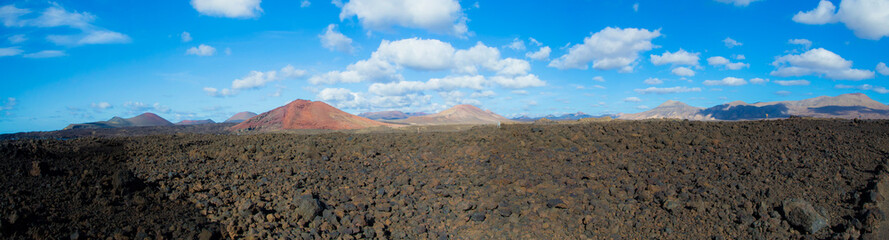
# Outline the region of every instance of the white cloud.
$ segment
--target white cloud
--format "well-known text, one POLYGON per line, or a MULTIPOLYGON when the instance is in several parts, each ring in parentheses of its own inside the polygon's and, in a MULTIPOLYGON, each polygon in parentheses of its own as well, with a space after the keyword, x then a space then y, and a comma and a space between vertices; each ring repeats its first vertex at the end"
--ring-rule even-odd
POLYGON ((306 75, 306 71, 301 69, 297 69, 290 65, 287 65, 280 70, 280 75, 278 71, 268 71, 264 72, 258 71, 251 71, 245 76, 241 78, 233 80, 231 84, 231 88, 221 89, 210 87, 204 87, 203 89, 209 96, 220 97, 233 96, 242 90, 256 89, 264 87, 269 83, 274 81, 278 81, 284 78, 299 78, 306 75))
POLYGON ((23 53, 23 50, 19 49, 19 47, 9 47, 5 48, 0 48, 0 57, 11 56, 19 55, 19 54, 23 53))
POLYGON ((510 44, 505 47, 518 51, 522 51, 526 49, 524 42, 524 41, 518 38, 515 38, 510 44))
POLYGON ((538 51, 534 52, 527 52, 525 56, 531 59, 541 61, 545 61, 549 59, 549 56, 551 52, 551 48, 547 46, 543 46, 545 47, 541 47, 538 51))
POLYGON ((528 91, 526 90, 515 90, 511 91, 511 93, 521 95, 527 95, 528 93, 528 91))
POLYGON ((805 12, 800 11, 792 17, 793 21, 806 24, 824 24, 829 23, 836 22, 835 11, 836 7, 830 1, 822 0, 815 9, 805 12))
POLYGON ((638 12, 639 8, 639 3, 637 2, 638 3, 634 3, 632 7, 634 11, 634 12, 638 12))
POLYGON ((637 102, 641 102, 642 100, 640 98, 636 97, 628 97, 623 100, 625 102, 632 102, 636 103, 637 102))
POLYGON ((301 8, 305 8, 310 6, 311 4, 312 3, 308 0, 303 0, 302 2, 301 0, 300 6, 301 8))
POLYGON ((293 66, 288 64, 288 65, 281 69, 281 77, 288 78, 299 78, 304 76, 308 73, 307 72, 306 70, 298 69, 294 68, 293 66))
POLYGON ((491 81, 505 88, 516 88, 539 87, 547 85, 545 82, 539 79, 537 75, 531 74, 526 75, 510 77, 504 76, 497 76, 491 77, 491 81))
POLYGON ((197 47, 193 47, 189 48, 186 52, 186 55, 207 56, 211 56, 215 54, 217 50, 213 47, 208 45, 202 44, 201 44, 197 47))
POLYGON ((45 50, 34 53, 31 53, 23 55, 23 57, 28 58, 50 58, 66 56, 67 55, 64 51, 54 50, 45 50))
POLYGON ((601 76, 596 76, 592 78, 593 81, 600 82, 605 82, 605 79, 601 76))
POLYGON ((700 53, 694 53, 688 52, 682 49, 680 49, 673 53, 667 51, 661 55, 651 55, 651 62, 655 65, 673 64, 674 65, 689 65, 693 66, 698 65, 699 57, 700 53))
POLYGON ((231 55, 232 51, 231 48, 227 47, 226 47, 224 51, 225 54, 227 55, 231 55))
MULTIPOLYGON (((885 76, 889 76, 889 68, 885 63, 881 62, 876 66, 876 71, 881 74, 885 76)), ((0 55, 2 55, 1 53, 0 55)))
POLYGON ((7 38, 10 43, 15 44, 21 43, 26 41, 29 39, 23 34, 15 34, 17 35, 13 35, 7 38))
MULTIPOLYGON (((68 11, 57 4, 51 3, 52 5, 41 12, 38 17, 30 19, 18 19, 22 16, 31 12, 30 10, 17 8, 12 5, 8 5, 0 8, 0 18, 2 18, 6 27, 25 27, 25 26, 46 28, 59 27, 68 27, 80 30, 80 34, 66 35, 50 35, 46 37, 49 41, 59 45, 73 45, 125 43, 131 42, 130 37, 124 34, 104 29, 92 24, 97 17, 87 12, 68 11)), ((19 43, 28 40, 21 34, 8 38, 12 43, 19 43)))
POLYGON ((401 66, 419 70, 442 70, 451 68, 454 64, 454 58, 455 50, 450 44, 434 39, 425 39, 411 38, 391 42, 384 39, 377 50, 372 56, 378 58, 390 61, 401 66))
POLYGON ((889 89, 888 89, 884 87, 877 86, 873 86, 868 84, 858 85, 847 85, 839 84, 835 86, 835 88, 840 89, 848 89, 867 90, 871 90, 878 93, 883 94, 889 93, 889 89))
POLYGON ((375 83, 369 86, 368 92, 378 95, 385 96, 392 96, 403 95, 406 93, 420 92, 429 90, 436 91, 448 91, 463 88, 482 90, 485 83, 485 77, 478 75, 474 76, 462 76, 439 78, 433 78, 426 82, 410 81, 403 81, 388 83, 375 83))
POLYGON ((535 38, 529 37, 529 41, 532 42, 530 43, 539 47, 543 45, 540 41, 536 40, 535 38))
POLYGON ((470 97, 475 98, 488 98, 498 95, 493 91, 489 90, 485 90, 485 91, 478 92, 478 91, 471 94, 470 97))
POLYGON ((352 53, 353 49, 352 43, 352 39, 335 30, 337 29, 335 24, 329 24, 324 33, 318 36, 320 38, 322 46, 328 49, 342 52, 347 53, 352 53))
POLYGON ((836 6, 826 0, 822 0, 815 9, 807 12, 799 12, 793 18, 794 21, 806 24, 816 24, 816 25, 839 22, 844 23, 857 37, 865 39, 878 40, 885 36, 889 36, 889 18, 889 1, 881 0, 842 0, 838 10, 834 13, 836 6))
POLYGON ((695 76, 695 71, 687 67, 677 67, 671 70, 672 74, 677 75, 675 76, 690 77, 695 76))
POLYGON ((734 70, 738 70, 747 67, 749 67, 749 64, 744 63, 740 62, 732 62, 728 59, 724 57, 719 56, 715 56, 707 59, 708 64, 712 66, 722 66, 726 68, 727 69, 734 70))
POLYGON ((389 30, 393 26, 398 26, 408 28, 424 29, 436 33, 442 33, 462 36, 468 32, 466 24, 467 20, 462 11, 460 4, 457 0, 429 0, 425 1, 405 0, 352 0, 342 6, 340 17, 341 21, 356 15, 363 28, 381 31, 389 30))
POLYGON ((731 38, 727 37, 727 38, 723 40, 724 43, 726 47, 731 48, 738 46, 742 46, 743 44, 731 38))
POLYGON ((653 49, 656 46, 651 43, 651 40, 660 36, 660 30, 651 31, 644 29, 628 28, 624 29, 607 27, 599 32, 593 34, 589 37, 585 38, 583 44, 576 44, 570 47, 568 53, 550 62, 549 66, 561 69, 587 69, 591 61, 593 68, 601 70, 610 70, 617 69, 622 72, 631 72, 635 66, 639 53, 653 49))
POLYGON ((113 107, 110 103, 106 102, 100 102, 98 103, 92 103, 91 106, 93 108, 101 110, 113 108, 113 107))
POLYGON ((19 17, 32 12, 28 9, 22 9, 18 8, 11 4, 1 7, 0 8, 0 19, 2 19, 4 26, 8 27, 19 26, 23 25, 23 22, 19 20, 19 17))
POLYGON ((779 57, 771 64, 778 68, 770 73, 771 75, 784 77, 793 76, 801 76, 810 75, 827 77, 831 79, 846 80, 862 80, 874 77, 874 72, 866 70, 856 69, 852 69, 852 62, 844 59, 838 55, 822 48, 817 48, 798 55, 790 54, 779 57))
POLYGON ((770 81, 769 79, 755 78, 752 79, 751 78, 749 82, 752 84, 764 84, 770 81))
POLYGON ((657 78, 649 78, 643 81, 644 84, 652 85, 656 85, 664 83, 663 82, 663 81, 657 78))
POLYGON ((649 109, 649 107, 645 105, 640 105, 635 108, 642 110, 649 109))
POLYGON ((775 83, 782 86, 806 86, 810 84, 810 82, 806 80, 776 80, 775 83))
POLYGON ((186 31, 185 31, 180 34, 181 40, 183 42, 189 42, 193 40, 190 33, 186 31))
POLYGON ((102 30, 104 31, 92 31, 87 34, 77 41, 77 45, 92 44, 101 44, 124 43, 128 43, 132 40, 126 35, 116 32, 102 30))
POLYGON ((705 80, 702 84, 709 86, 737 86, 746 85, 747 83, 744 79, 740 78, 731 77, 727 77, 721 80, 705 80))
POLYGON ((134 114, 147 112, 162 113, 170 113, 171 109, 167 106, 162 105, 158 103, 151 104, 147 104, 140 102, 127 102, 122 105, 127 108, 130 114, 134 114))
POLYGON ((718 2, 733 4, 736 6, 743 7, 745 7, 749 5, 750 3, 758 1, 762 1, 760 0, 715 0, 718 2))
POLYGON ((352 109, 364 111, 384 109, 412 109, 416 111, 438 112, 446 107, 435 103, 430 103, 431 99, 431 95, 415 94, 409 94, 402 96, 375 96, 364 93, 359 93, 343 88, 327 88, 320 91, 317 95, 318 99, 332 104, 341 109, 352 109))
POLYGON ((210 16, 234 18, 250 18, 255 17, 262 13, 263 9, 259 6, 262 0, 191 0, 191 6, 201 14, 210 16))
POLYGON ((664 94, 679 93, 696 92, 700 92, 701 90, 702 89, 696 87, 694 88, 682 87, 679 86, 675 87, 663 88, 651 87, 643 89, 634 89, 634 91, 640 94, 664 94))
POLYGON ((790 44, 792 44, 804 46, 805 49, 808 49, 812 46, 812 42, 810 40, 806 39, 791 39, 787 42, 790 44))
POLYGON ((782 90, 780 91, 776 91, 775 94, 778 95, 783 96, 787 96, 791 94, 791 92, 782 90))
POLYGON ((734 58, 737 60, 744 60, 746 59, 745 55, 739 54, 738 55, 734 55, 734 58))
POLYGON ((1 104, 0 106, 0 110, 12 110, 17 103, 17 102, 16 98, 10 97, 8 97, 2 106, 1 104))

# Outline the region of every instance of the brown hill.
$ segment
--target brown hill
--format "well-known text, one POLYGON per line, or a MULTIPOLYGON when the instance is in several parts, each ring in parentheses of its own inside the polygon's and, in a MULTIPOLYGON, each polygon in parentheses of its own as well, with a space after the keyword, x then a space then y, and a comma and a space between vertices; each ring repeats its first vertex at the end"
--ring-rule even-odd
POLYGON ((471 105, 458 105, 451 108, 435 114, 411 117, 405 119, 393 121, 393 122, 414 124, 421 125, 448 125, 471 124, 495 124, 499 123, 512 122, 511 120, 490 111, 483 110, 471 105))
POLYGON ((224 121, 224 123, 240 123, 249 119, 257 115, 256 113, 246 111, 244 112, 240 112, 236 114, 224 121))
POLYGON ((707 120, 711 118, 701 115, 700 112, 703 108, 694 107, 678 101, 668 100, 655 108, 647 111, 631 114, 621 114, 618 119, 626 119, 633 120, 657 118, 685 119, 696 120, 707 120))
POLYGON ((71 124, 63 129, 95 128, 110 128, 131 127, 154 126, 172 126, 174 124, 159 116, 153 113, 143 113, 143 114, 130 118, 125 119, 120 117, 115 116, 107 121, 103 121, 78 124, 71 124))
POLYGON ((329 129, 334 130, 353 129, 357 129, 380 126, 390 126, 390 124, 379 122, 347 113, 331 106, 323 102, 303 100, 300 99, 270 111, 260 114, 232 127, 233 130, 269 130, 292 129, 329 129))
POLYGON ((208 119, 204 120, 183 120, 175 124, 176 125, 192 125, 207 124, 216 123, 211 119, 208 119))

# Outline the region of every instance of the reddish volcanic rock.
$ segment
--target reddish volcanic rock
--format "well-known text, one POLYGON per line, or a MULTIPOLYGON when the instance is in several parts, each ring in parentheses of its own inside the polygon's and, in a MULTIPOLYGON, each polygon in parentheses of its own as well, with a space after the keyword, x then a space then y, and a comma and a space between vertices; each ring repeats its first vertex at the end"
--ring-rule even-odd
POLYGON ((240 123, 249 119, 257 115, 256 113, 246 111, 244 112, 240 112, 234 115, 228 119, 223 122, 227 123, 240 123))
POLYGON ((129 122, 134 126, 169 126, 173 124, 167 120, 153 113, 144 113, 135 117, 126 119, 129 122))
POLYGON ((233 130, 266 130, 289 129, 328 129, 332 130, 357 129, 379 126, 389 126, 391 125, 346 113, 323 102, 318 101, 296 100, 286 105, 267 112, 263 113, 232 127, 233 130))

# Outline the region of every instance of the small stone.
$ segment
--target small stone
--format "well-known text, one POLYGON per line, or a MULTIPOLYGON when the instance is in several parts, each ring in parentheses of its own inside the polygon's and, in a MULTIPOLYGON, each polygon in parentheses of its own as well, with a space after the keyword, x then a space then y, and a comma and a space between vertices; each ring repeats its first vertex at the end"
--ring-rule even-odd
POLYGON ((38 161, 32 161, 31 164, 31 168, 29 171, 29 175, 36 177, 40 176, 42 172, 41 163, 38 161))
POLYGON ((546 201, 546 206, 549 208, 558 208, 563 209, 567 208, 566 204, 560 199, 551 199, 546 201))
POLYGON ((509 209, 498 209, 498 213, 503 217, 510 217, 508 216, 512 215, 512 211, 509 209))
POLYGON ((678 201, 674 199, 667 199, 663 204, 663 208, 671 212, 672 212, 678 208, 679 208, 680 205, 678 201))
POLYGON ((213 233, 208 229, 203 229, 198 236, 198 239, 201 240, 209 240, 213 239, 213 233))
POLYGON ((252 203, 250 200, 246 200, 239 205, 238 206, 238 214, 242 216, 250 216, 253 214, 252 211, 253 204, 252 203))
POLYGON ((321 213, 321 208, 319 203, 317 199, 316 199, 311 195, 301 195, 296 201, 296 212, 301 218, 306 219, 312 219, 321 213))
POLYGON ((269 222, 273 222, 275 220, 275 216, 272 214, 267 214, 266 216, 266 220, 269 222))
POLYGON ((814 233, 827 226, 829 220, 817 212, 811 204, 804 200, 798 199, 789 199, 784 201, 782 209, 787 220, 790 224, 807 232, 808 233, 814 233))
POLYGON ((482 212, 475 212, 470 215, 470 219, 473 221, 480 222, 485 220, 486 218, 485 214, 482 212))
POLYGON ((474 204, 471 203, 466 201, 462 201, 457 204, 457 210, 464 211, 468 211, 474 208, 474 204))

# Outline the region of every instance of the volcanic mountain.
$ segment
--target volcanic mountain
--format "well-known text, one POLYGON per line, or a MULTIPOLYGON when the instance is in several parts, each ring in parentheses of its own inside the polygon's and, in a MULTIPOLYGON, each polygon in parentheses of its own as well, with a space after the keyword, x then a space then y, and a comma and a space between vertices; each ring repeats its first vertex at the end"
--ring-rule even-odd
POLYGON ((144 113, 135 117, 125 119, 120 117, 115 116, 107 121, 93 122, 90 123, 74 124, 69 125, 63 129, 95 128, 112 128, 129 127, 152 126, 172 126, 173 124, 165 119, 153 113, 144 113))
POLYGON ((406 119, 396 120, 391 122, 406 123, 420 125, 447 125, 470 124, 496 124, 502 122, 511 122, 511 120, 490 111, 483 110, 471 105, 458 105, 438 113, 422 116, 418 116, 410 117, 406 119))
POLYGON ((622 114, 618 117, 621 119, 637 120, 641 119, 658 118, 690 119, 691 120, 712 120, 707 117, 700 114, 702 108, 694 107, 678 101, 668 100, 657 107, 653 109, 643 112, 631 114, 622 114))
POLYGON ((333 130, 352 129, 357 129, 380 126, 390 126, 390 124, 379 122, 347 113, 340 110, 320 101, 309 101, 300 99, 270 111, 260 114, 232 127, 231 130, 269 130, 292 129, 329 129, 333 130))
POLYGON ((214 121, 210 119, 205 119, 207 120, 183 120, 177 123, 174 124, 177 125, 193 125, 206 124, 210 124, 215 123, 214 121))
POLYGON ((256 113, 246 111, 244 112, 240 112, 236 114, 224 121, 224 123, 240 123, 249 119, 257 115, 256 113))
POLYGON ((889 106, 878 102, 861 93, 844 94, 834 97, 824 96, 796 101, 761 102, 750 104, 740 101, 736 101, 704 109, 693 107, 674 101, 668 101, 655 109, 635 114, 621 114, 620 119, 672 118, 702 120, 748 120, 772 118, 784 118, 792 116, 800 116, 824 118, 853 118, 876 119, 889 119, 889 106))
POLYGON ((382 111, 378 112, 366 112, 357 115, 363 117, 374 120, 390 120, 405 119, 414 116, 419 116, 428 115, 427 113, 421 112, 413 112, 407 113, 400 111, 382 111))

